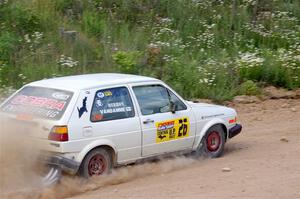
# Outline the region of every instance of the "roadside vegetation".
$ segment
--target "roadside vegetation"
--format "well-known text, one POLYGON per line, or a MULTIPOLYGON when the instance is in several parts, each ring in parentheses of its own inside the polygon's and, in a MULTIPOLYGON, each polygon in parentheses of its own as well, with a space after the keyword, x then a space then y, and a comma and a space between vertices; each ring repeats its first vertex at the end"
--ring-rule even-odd
POLYGON ((117 72, 138 74, 156 77, 165 81, 186 98, 209 98, 219 101, 227 100, 238 94, 258 95, 262 86, 271 85, 292 89, 300 87, 300 1, 296 0, 235 0, 229 1, 217 0, 87 0, 0 0, 0 87, 20 88, 23 84, 40 79, 68 75, 101 72, 117 72))

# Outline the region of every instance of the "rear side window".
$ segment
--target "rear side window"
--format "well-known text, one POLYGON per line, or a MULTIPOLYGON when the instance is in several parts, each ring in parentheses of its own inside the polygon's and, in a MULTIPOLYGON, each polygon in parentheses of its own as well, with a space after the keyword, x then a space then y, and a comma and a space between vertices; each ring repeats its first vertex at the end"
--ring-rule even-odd
POLYGON ((69 91, 48 88, 27 86, 22 89, 18 92, 8 101, 0 108, 4 112, 11 113, 15 114, 20 117, 33 118, 39 118, 53 120, 59 120, 64 113, 73 95, 73 93, 69 91))
POLYGON ((120 88, 115 88, 100 90, 96 92, 94 101, 91 114, 91 118, 90 118, 92 122, 96 122, 112 120, 128 118, 133 117, 135 115, 132 101, 129 93, 127 88, 125 87, 118 87, 120 88))

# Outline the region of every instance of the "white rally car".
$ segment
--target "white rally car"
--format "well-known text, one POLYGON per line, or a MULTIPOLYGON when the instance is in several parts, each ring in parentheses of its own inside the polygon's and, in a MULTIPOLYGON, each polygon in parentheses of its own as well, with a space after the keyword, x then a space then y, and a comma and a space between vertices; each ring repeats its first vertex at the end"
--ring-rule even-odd
POLYGON ((51 168, 46 178, 47 184, 58 180, 60 172, 64 171, 73 174, 78 173, 86 177, 107 173, 115 166, 132 163, 150 157, 177 152, 195 152, 212 158, 220 156, 223 152, 225 142, 241 132, 242 126, 236 123, 237 114, 234 109, 210 104, 189 102, 183 99, 173 90, 163 82, 157 79, 140 76, 120 74, 90 74, 49 79, 33 82, 24 86, 1 105, 1 114, 12 120, 20 120, 26 127, 27 123, 34 123, 35 130, 27 133, 38 140, 36 144, 41 143, 44 159, 51 168))

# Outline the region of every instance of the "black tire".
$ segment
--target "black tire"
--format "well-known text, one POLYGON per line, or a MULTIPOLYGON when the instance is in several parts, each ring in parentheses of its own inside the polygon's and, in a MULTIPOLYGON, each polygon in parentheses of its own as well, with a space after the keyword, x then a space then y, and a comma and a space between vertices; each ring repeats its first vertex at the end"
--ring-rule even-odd
POLYGON ((206 133, 203 137, 197 150, 197 155, 200 156, 211 158, 215 158, 219 157, 223 154, 224 150, 225 140, 225 133, 223 129, 220 125, 215 125, 211 127, 210 127, 206 133))
POLYGON ((111 155, 108 151, 103 148, 96 148, 88 153, 84 159, 81 165, 79 172, 80 175, 86 178, 89 178, 93 176, 98 176, 107 174, 111 172, 113 164, 112 165, 112 160, 111 155))

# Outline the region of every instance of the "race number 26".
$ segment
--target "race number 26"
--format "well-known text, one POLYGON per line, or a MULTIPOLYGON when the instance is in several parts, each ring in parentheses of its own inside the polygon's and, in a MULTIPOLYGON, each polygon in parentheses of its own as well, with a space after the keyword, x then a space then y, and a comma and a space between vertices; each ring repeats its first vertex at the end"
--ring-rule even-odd
POLYGON ((179 119, 179 126, 178 137, 181 137, 186 135, 188 130, 188 123, 187 118, 181 118, 183 119, 179 119))

